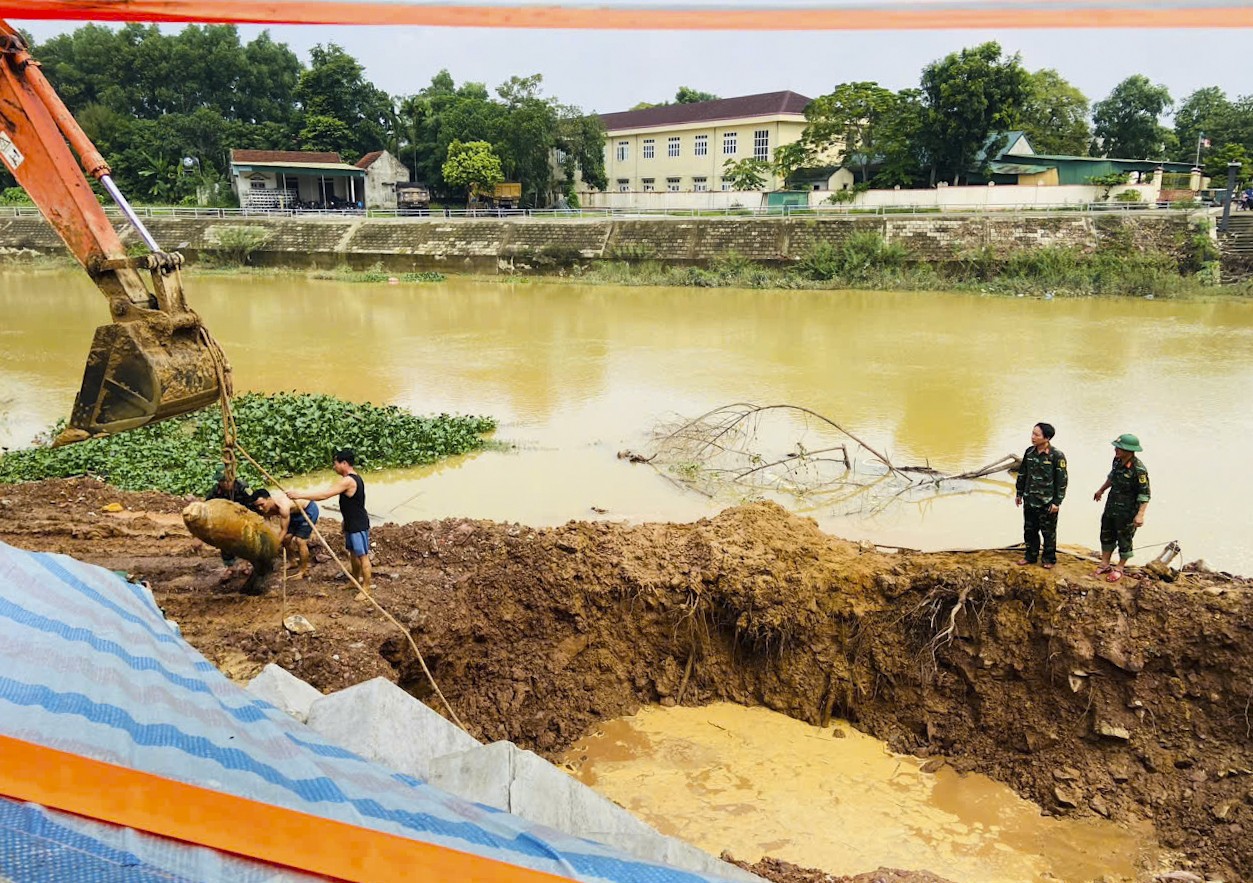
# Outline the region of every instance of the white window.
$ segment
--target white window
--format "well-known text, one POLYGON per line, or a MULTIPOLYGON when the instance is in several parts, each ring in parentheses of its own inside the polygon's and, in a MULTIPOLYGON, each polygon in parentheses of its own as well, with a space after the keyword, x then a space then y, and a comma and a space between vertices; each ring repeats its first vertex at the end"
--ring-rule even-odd
POLYGON ((667 178, 667 191, 672 192, 680 192, 681 179, 676 177, 671 178, 667 178))
POLYGON ((265 181, 260 181, 254 180, 249 182, 251 190, 266 190, 266 185, 265 181))
POLYGON ((619 192, 630 192, 630 183, 629 179, 617 179, 617 183, 619 192))
POLYGON ((708 153, 708 135, 696 135, 694 139, 694 156, 706 156, 708 153))
POLYGON ((730 181, 723 180, 721 183, 721 191, 727 192, 733 190, 733 185, 730 181))
POLYGON ((623 162, 627 161, 629 153, 629 141, 618 141, 617 146, 616 157, 618 162, 623 162))
POLYGON ((726 132, 723 136, 723 154, 726 156, 734 156, 737 152, 737 148, 738 132, 726 132))
POLYGON ((668 157, 674 158, 680 156, 680 137, 670 137, 668 140, 668 157))
POLYGON ((765 160, 769 159, 769 130, 756 130, 754 133, 754 158, 765 160))
POLYGON ((655 192, 656 188, 654 178, 642 178, 642 188, 644 192, 655 192))
POLYGON ((655 139, 643 139, 643 159, 653 159, 655 156, 655 139))
POLYGON ((697 192, 704 192, 708 191, 708 179, 705 177, 693 177, 693 189, 697 192))

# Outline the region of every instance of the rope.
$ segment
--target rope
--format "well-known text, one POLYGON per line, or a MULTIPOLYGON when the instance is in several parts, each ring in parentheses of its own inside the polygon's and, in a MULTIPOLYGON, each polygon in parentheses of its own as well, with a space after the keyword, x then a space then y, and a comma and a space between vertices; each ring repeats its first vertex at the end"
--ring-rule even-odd
MULTIPOLYGON (((427 665, 423 656, 409 630, 375 600, 351 573, 323 536, 317 525, 310 521, 313 533, 351 583, 381 614, 401 631, 415 655, 429 683, 442 702, 450 717, 461 729, 466 730, 465 726, 456 714, 451 705, 442 692, 427 665)), ((259 470, 268 483, 286 494, 286 489, 272 476, 235 440, 234 449, 246 460, 259 470)))

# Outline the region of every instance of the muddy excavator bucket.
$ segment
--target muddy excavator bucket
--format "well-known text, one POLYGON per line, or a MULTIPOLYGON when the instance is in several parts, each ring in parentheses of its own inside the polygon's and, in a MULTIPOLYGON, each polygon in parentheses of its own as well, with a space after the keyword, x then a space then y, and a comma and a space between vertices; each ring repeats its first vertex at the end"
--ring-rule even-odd
POLYGON ((141 320, 102 326, 96 329, 80 390, 75 401, 69 426, 90 436, 114 433, 195 411, 216 401, 220 394, 219 382, 211 351, 197 329, 181 329, 164 338, 150 323, 141 320))
MULTIPOLYGON (((224 381, 230 395, 230 369, 220 349, 196 314, 185 306, 177 267, 182 258, 176 255, 153 255, 148 258, 112 261, 108 264, 150 263, 154 285, 150 303, 143 307, 116 296, 112 297, 116 322, 96 328, 82 381, 67 428, 53 442, 58 446, 100 435, 117 433, 192 412, 219 401, 224 381)), ((96 280, 108 294, 116 292, 111 274, 96 273, 96 280)))

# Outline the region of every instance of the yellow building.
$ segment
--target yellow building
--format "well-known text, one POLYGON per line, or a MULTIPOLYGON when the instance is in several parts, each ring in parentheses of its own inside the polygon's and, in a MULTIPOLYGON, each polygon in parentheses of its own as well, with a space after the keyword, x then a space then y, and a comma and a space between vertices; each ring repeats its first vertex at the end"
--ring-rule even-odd
MULTIPOLYGON (((666 105, 640 110, 601 115, 606 131, 606 174, 610 192, 699 192, 734 189, 723 177, 724 162, 755 158, 772 161, 776 148, 799 140, 806 125, 804 110, 810 99, 788 90, 698 103, 666 105)), ((783 181, 771 174, 764 189, 781 189, 783 181)))

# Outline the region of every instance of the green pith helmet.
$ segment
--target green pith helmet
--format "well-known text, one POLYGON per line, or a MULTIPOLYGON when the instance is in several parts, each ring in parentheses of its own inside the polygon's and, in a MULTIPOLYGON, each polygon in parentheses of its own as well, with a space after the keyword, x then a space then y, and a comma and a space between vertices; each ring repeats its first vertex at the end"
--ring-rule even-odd
POLYGON ((1136 435, 1128 433, 1124 433, 1110 443, 1116 448, 1132 452, 1140 452, 1143 450, 1136 435))

